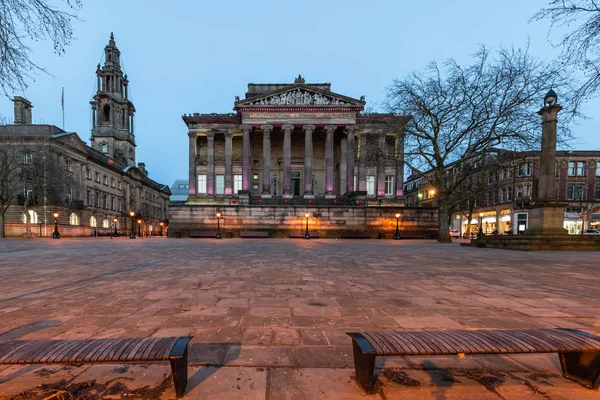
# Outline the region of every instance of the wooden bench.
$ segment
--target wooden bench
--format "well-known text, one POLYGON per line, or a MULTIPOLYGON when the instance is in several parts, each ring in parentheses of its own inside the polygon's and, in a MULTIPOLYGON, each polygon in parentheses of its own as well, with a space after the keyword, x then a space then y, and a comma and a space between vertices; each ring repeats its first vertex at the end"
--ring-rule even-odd
POLYGON ((346 239, 369 239, 370 237, 369 233, 368 232, 358 231, 343 231, 345 232, 341 232, 341 238, 346 239))
MULTIPOLYGON (((298 232, 294 231, 289 233, 289 238, 304 238, 305 232, 298 232)), ((320 237, 319 232, 315 231, 309 231, 309 237, 312 238, 318 238, 320 237)))
POLYGON ((0 364, 68 364, 112 362, 114 363, 129 362, 170 361, 174 385, 177 397, 183 396, 187 383, 187 347, 191 337, 160 337, 156 338, 102 339, 66 340, 0 340, 0 364))
POLYGON ((190 231, 189 237, 192 238, 216 238, 217 232, 218 231, 190 231))
POLYGON ((600 337, 581 331, 566 329, 532 329, 528 330, 488 330, 456 331, 422 331, 406 332, 402 331, 352 332, 347 334, 352 337, 356 377, 358 383, 367 393, 371 392, 377 377, 373 375, 376 356, 407 356, 416 355, 421 356, 444 355, 485 354, 544 353, 558 353, 564 377, 575 381, 589 388, 596 389, 600 386, 600 337))
POLYGON ((269 232, 267 231, 241 231, 240 234, 240 238, 268 238, 269 236, 269 232))

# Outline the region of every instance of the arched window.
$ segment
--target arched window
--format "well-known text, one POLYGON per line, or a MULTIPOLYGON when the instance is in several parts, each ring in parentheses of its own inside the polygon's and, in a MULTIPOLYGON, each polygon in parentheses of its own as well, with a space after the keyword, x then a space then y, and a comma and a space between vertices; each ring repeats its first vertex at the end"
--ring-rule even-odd
POLYGON ((90 226, 93 227, 97 227, 97 222, 96 217, 92 216, 90 218, 90 226))
POLYGON ((69 221, 70 225, 79 225, 80 222, 79 217, 76 213, 71 213, 70 216, 69 221))
POLYGON ((109 105, 105 105, 103 108, 103 114, 104 122, 109 123, 110 121, 110 107, 109 105))
MULTIPOLYGON (((30 219, 30 223, 38 223, 38 215, 36 211, 32 210, 28 210, 29 215, 30 219)), ((26 214, 24 213, 22 213, 22 221, 24 224, 27 223, 26 218, 26 214)))
POLYGON ((102 227, 105 228, 109 228, 110 226, 110 221, 108 219, 104 219, 102 223, 102 227))
POLYGON ((106 142, 102 142, 100 146, 101 148, 101 152, 106 154, 107 152, 108 154, 108 144, 106 142))

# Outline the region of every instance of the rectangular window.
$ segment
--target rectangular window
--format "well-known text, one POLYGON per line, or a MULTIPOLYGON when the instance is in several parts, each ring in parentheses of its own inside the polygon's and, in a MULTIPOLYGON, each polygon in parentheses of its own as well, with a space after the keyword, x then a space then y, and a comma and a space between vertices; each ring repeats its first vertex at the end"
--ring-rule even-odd
POLYGON ((507 189, 506 196, 506 201, 512 201, 512 187, 508 187, 507 189))
POLYGON ((568 176, 575 176, 576 164, 575 162, 569 162, 568 165, 568 176))
POLYGON ((367 195, 375 195, 375 176, 371 175, 368 175, 366 178, 366 183, 367 195))
POLYGON ((118 183, 118 190, 122 190, 122 183, 120 180, 118 183))
MULTIPOLYGON (((24 156, 23 163, 26 164, 32 164, 33 162, 33 153, 27 152, 22 155, 24 156)), ((600 163, 599 164, 600 166, 600 163)))
POLYGON ((103 177, 103 184, 107 186, 108 186, 108 178, 105 174, 103 177))
POLYGON ((233 193, 236 194, 241 190, 242 190, 242 175, 234 175, 233 193))
POLYGON ((95 181, 99 183, 100 181, 100 175, 97 171, 95 174, 95 181))
POLYGON ((518 172, 518 176, 530 176, 531 174, 531 163, 527 162, 529 163, 524 163, 519 166, 518 172))
POLYGON ((596 200, 600 200, 600 184, 596 184, 595 189, 595 198, 596 200))
POLYGON ((86 205, 90 206, 92 205, 91 192, 88 190, 86 194, 86 205))
POLYGON ((512 178, 512 170, 508 169, 503 169, 502 174, 502 179, 508 179, 512 178))
POLYGON ((207 175, 205 174, 201 174, 199 175, 198 176, 198 184, 197 193, 204 194, 206 194, 207 190, 207 175))
POLYGON ((91 176, 90 171, 87 167, 85 170, 85 177, 87 180, 91 180, 91 176))
POLYGON ((354 175, 353 184, 354 191, 358 191, 359 187, 358 189, 357 176, 358 175, 354 175))
POLYGON ((568 184, 567 187, 567 197, 566 195, 567 200, 574 200, 574 185, 572 184, 568 184))
POLYGON ((385 178, 385 195, 393 195, 394 193, 394 178, 396 178, 392 175, 386 175, 385 178))
POLYGON ((530 184, 526 184, 525 183, 523 192, 525 197, 531 197, 531 186, 530 184))
POLYGON ((114 188, 115 188, 116 184, 115 186, 115 179, 113 178, 111 178, 111 187, 114 188))
POLYGON ((585 175, 584 168, 584 162, 577 162, 577 171, 576 169, 577 176, 583 176, 585 175))
POLYGON ((33 189, 33 183, 30 181, 24 181, 24 190, 23 194, 25 198, 26 197, 30 195, 33 189))
POLYGON ((215 178, 216 178, 215 182, 216 186, 215 190, 216 188, 215 194, 224 194, 224 175, 220 174, 217 174, 215 178))
POLYGON ((582 184, 578 184, 576 185, 575 186, 575 200, 580 201, 584 200, 584 187, 582 184))
POLYGON ((121 212, 122 210, 122 200, 120 199, 118 199, 118 211, 121 212))
POLYGON ((568 176, 583 176, 585 175, 584 170, 584 162, 580 162, 570 161, 568 164, 568 176))
POLYGON ((72 162, 70 160, 66 160, 65 163, 65 167, 66 171, 71 172, 72 172, 72 162))
POLYGON ((596 177, 600 177, 600 161, 597 162, 596 171, 596 177))

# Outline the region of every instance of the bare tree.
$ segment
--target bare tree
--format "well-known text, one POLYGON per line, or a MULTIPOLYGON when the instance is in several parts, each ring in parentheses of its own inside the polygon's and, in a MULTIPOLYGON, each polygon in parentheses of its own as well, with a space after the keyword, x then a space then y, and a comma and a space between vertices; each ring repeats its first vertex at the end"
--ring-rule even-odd
POLYGON ((20 206, 25 217, 26 231, 26 237, 30 237, 31 217, 30 210, 44 206, 68 205, 66 194, 74 184, 72 177, 58 161, 57 153, 53 148, 51 139, 39 139, 26 144, 21 137, 2 137, 0 144, 0 192, 0 237, 5 237, 6 213, 10 206, 20 206))
POLYGON ((597 0, 551 0, 548 5, 533 16, 531 20, 550 20, 551 30, 557 28, 566 30, 557 46, 561 48, 561 60, 565 66, 574 68, 583 78, 573 97, 573 107, 575 111, 582 102, 594 96, 600 87, 600 4, 597 0))
MULTIPOLYGON (((404 79, 395 80, 387 91, 387 107, 389 111, 402 115, 410 116, 405 125, 405 162, 412 169, 428 179, 438 195, 439 241, 451 241, 448 230, 448 220, 453 204, 453 197, 465 178, 463 174, 451 174, 449 166, 460 170, 478 154, 485 154, 488 149, 495 147, 514 150, 539 148, 541 134, 540 119, 536 114, 549 87, 560 88, 559 82, 566 82, 559 69, 541 62, 531 57, 526 49, 500 49, 493 59, 486 48, 481 47, 474 57, 474 63, 463 67, 451 59, 441 66, 434 62, 423 72, 414 72, 404 79)), ((568 130, 562 129, 562 140, 567 139, 570 135, 568 130)))
MULTIPOLYGON (((591 218, 591 215, 599 211, 600 211, 600 203, 594 200, 585 200, 583 184, 580 189, 574 188, 574 200, 572 203, 576 207, 571 207, 572 211, 575 211, 581 220, 581 229, 580 234, 583 235, 585 230, 585 222, 591 218)), ((592 199, 594 198, 591 195, 590 197, 592 199)))
MULTIPOLYGON (((27 87, 26 81, 31 78, 32 73, 45 70, 31 58, 31 49, 27 44, 27 40, 38 41, 48 39, 52 41, 55 53, 62 55, 65 51, 65 46, 69 44, 72 38, 72 31, 71 20, 75 15, 55 7, 45 0, 0 0, 0 87, 7 97, 11 92, 20 91, 27 87)), ((78 9, 81 5, 81 0, 60 0, 71 10, 78 9)))

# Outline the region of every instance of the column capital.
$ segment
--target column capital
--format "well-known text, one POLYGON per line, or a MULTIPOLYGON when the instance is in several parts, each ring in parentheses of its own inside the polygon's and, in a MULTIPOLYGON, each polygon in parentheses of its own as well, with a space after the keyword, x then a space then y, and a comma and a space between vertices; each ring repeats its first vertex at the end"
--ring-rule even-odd
POLYGON ((198 136, 196 132, 188 132, 188 137, 192 138, 196 138, 198 136))
POLYGON ((325 131, 333 130, 334 132, 337 128, 337 125, 329 124, 331 125, 325 125, 324 128, 325 131))
POLYGON ((282 131, 288 130, 292 131, 294 129, 294 125, 290 124, 286 124, 281 126, 282 131))
POLYGON ((345 127, 349 134, 351 134, 355 132, 356 132, 357 128, 357 126, 355 125, 346 125, 346 127, 345 127))
POLYGON ((211 131, 207 132, 206 133, 206 137, 209 139, 214 139, 215 132, 211 131))
POLYGON ((316 125, 303 125, 302 129, 305 131, 310 130, 310 131, 314 131, 316 127, 314 126, 316 125))
POLYGON ((231 140, 232 136, 232 133, 230 132, 225 132, 224 135, 225 139, 230 140, 231 140))
POLYGON ((245 125, 243 124, 239 126, 240 130, 242 130, 242 132, 248 131, 249 133, 252 129, 252 126, 250 125, 245 125))
POLYGON ((269 125, 267 124, 265 125, 261 125, 260 127, 262 131, 269 131, 269 132, 273 131, 273 125, 269 125))

